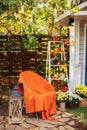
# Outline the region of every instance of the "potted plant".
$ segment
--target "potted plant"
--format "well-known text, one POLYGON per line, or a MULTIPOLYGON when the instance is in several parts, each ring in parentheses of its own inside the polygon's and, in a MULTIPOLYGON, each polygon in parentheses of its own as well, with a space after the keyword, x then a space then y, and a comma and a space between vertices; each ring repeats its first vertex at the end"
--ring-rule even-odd
POLYGON ((83 85, 76 85, 75 88, 75 92, 80 96, 83 98, 87 98, 87 86, 83 85))
POLYGON ((86 107, 87 105, 87 86, 83 85, 76 85, 75 87, 75 91, 78 95, 82 97, 82 99, 79 105, 81 107, 86 107))
POLYGON ((51 77, 56 78, 62 79, 61 80, 65 78, 65 74, 67 71, 67 66, 62 65, 64 66, 62 66, 61 64, 60 66, 53 68, 51 68, 50 75, 51 73, 51 77))
POLYGON ((65 110, 65 109, 67 98, 68 97, 66 93, 59 93, 61 94, 57 94, 56 100, 57 100, 59 108, 63 109, 61 110, 65 110))
POLYGON ((66 80, 62 80, 61 83, 62 87, 61 85, 61 91, 63 92, 67 92, 68 90, 68 80, 64 79, 66 80))
POLYGON ((65 74, 68 70, 67 71, 67 66, 65 65, 61 66, 63 65, 59 66, 58 70, 59 74, 59 79, 61 79, 61 80, 65 78, 65 74))
POLYGON ((68 94, 68 98, 67 99, 66 104, 68 108, 74 108, 78 107, 78 106, 82 99, 80 96, 74 93, 70 94, 68 94))

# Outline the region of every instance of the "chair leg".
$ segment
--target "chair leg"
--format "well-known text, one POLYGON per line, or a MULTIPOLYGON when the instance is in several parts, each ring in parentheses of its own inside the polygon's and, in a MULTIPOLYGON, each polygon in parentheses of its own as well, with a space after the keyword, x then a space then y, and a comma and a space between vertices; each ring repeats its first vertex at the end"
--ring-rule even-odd
POLYGON ((39 120, 38 113, 39 112, 36 112, 36 116, 37 120, 39 120))

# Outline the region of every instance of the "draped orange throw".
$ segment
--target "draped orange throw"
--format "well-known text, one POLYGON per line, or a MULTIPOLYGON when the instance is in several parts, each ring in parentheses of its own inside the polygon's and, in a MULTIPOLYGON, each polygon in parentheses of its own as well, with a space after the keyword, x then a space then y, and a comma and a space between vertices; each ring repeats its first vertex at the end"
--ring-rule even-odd
POLYGON ((47 80, 46 80, 42 77, 36 73, 35 73, 31 71, 25 71, 21 73, 20 72, 18 83, 18 89, 20 94, 23 94, 24 92, 24 98, 26 113, 40 112, 42 119, 45 119, 50 120, 53 119, 49 116, 55 114, 56 114, 56 93, 52 85, 47 82, 47 80), (23 84, 23 88, 22 90, 21 84, 23 84))

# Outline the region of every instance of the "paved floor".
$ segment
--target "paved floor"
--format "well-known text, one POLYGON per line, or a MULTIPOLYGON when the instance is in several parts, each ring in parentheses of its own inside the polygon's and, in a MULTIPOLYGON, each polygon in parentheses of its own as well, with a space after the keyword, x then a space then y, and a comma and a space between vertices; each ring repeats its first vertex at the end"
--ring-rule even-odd
POLYGON ((58 119, 58 121, 40 120, 42 119, 40 117, 37 121, 37 118, 34 116, 27 115, 23 115, 23 118, 21 123, 20 124, 16 123, 17 124, 11 124, 9 121, 7 116, 0 116, 0 130, 81 130, 80 127, 80 120, 72 114, 69 113, 65 111, 62 111, 58 110, 56 114, 57 115, 52 116, 58 119))

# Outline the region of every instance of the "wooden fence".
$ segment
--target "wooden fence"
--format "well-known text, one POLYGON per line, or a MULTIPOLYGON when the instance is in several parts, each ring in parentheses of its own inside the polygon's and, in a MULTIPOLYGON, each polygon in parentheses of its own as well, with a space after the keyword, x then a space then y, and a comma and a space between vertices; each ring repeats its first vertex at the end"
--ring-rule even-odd
POLYGON ((46 36, 44 35, 39 38, 38 36, 38 40, 39 46, 34 50, 28 51, 23 48, 22 41, 22 37, 18 35, 16 37, 16 35, 14 36, 0 36, 0 85, 9 84, 6 82, 10 82, 11 84, 11 79, 13 79, 12 82, 13 83, 16 76, 16 81, 19 74, 19 73, 26 70, 30 70, 34 71, 38 73, 44 77, 45 75, 46 63, 47 47, 48 40, 51 40, 51 37, 50 36, 46 36), (7 80, 8 78, 9 80, 9 81, 7 80), (5 84, 4 82, 5 80, 5 84))

